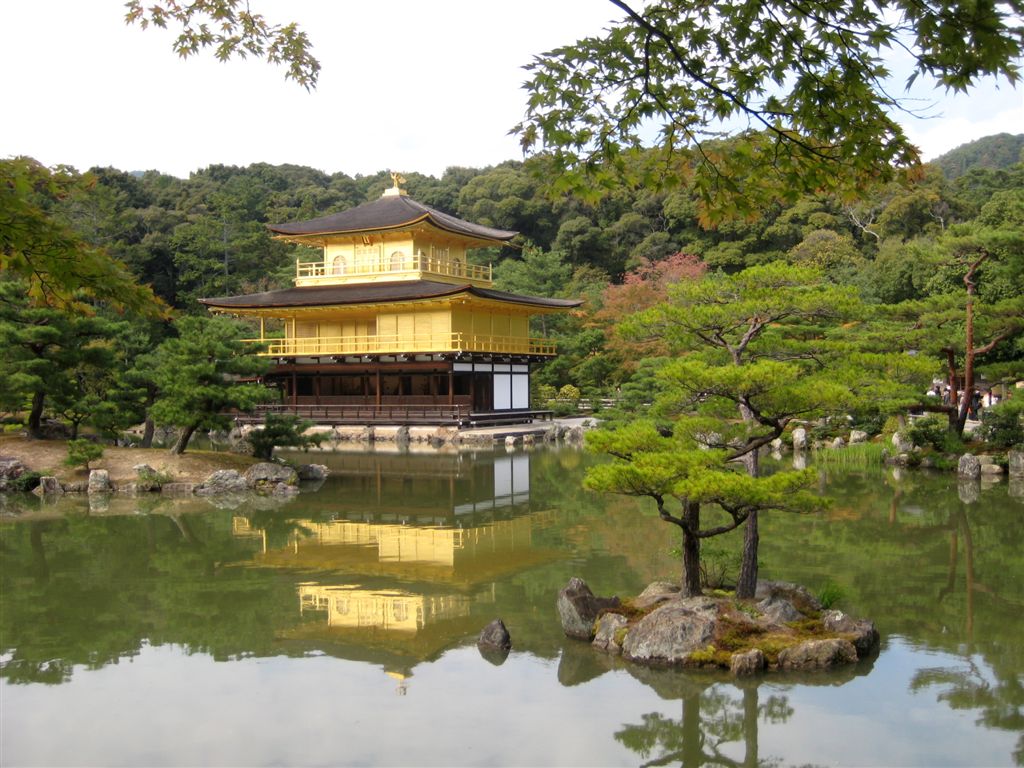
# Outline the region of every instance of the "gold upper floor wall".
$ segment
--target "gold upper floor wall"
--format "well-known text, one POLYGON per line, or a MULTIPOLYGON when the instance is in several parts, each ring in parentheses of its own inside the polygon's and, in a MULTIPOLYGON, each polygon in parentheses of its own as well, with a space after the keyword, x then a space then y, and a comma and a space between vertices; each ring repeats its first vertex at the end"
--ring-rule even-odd
POLYGON ((493 283, 491 266, 482 266, 469 263, 467 253, 473 246, 471 242, 434 231, 432 227, 419 226, 410 230, 354 236, 320 238, 317 243, 305 242, 306 246, 320 244, 322 256, 319 260, 299 258, 296 263, 295 286, 335 285, 424 279, 442 282, 490 287, 493 283))

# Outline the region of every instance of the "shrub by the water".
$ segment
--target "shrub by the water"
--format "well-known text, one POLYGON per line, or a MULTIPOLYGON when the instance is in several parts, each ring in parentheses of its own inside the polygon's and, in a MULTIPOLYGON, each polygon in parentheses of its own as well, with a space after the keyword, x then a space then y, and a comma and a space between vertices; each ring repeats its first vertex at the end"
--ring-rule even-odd
POLYGON ((89 463, 102 457, 104 450, 103 446, 86 439, 75 439, 67 442, 68 455, 64 462, 65 466, 74 467, 83 466, 89 472, 89 463))
POLYGON ((1005 449, 1024 444, 1024 398, 1019 397, 985 409, 982 414, 982 423, 977 431, 977 435, 996 448, 1005 449))

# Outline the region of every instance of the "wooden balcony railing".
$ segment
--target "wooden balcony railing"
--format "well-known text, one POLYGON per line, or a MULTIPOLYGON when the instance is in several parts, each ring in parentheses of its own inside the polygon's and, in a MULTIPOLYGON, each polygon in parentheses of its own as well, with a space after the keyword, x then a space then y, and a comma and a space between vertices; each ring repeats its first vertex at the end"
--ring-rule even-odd
POLYGON ((273 339, 247 339, 246 342, 264 345, 265 349, 257 354, 269 357, 313 357, 338 355, 387 354, 419 354, 449 352, 482 352, 550 356, 556 354, 556 342, 551 339, 456 333, 431 333, 427 334, 384 334, 365 336, 344 336, 273 339))
POLYGON ((435 276, 454 277, 470 281, 490 284, 492 280, 492 268, 444 258, 416 254, 399 257, 362 259, 340 261, 296 262, 296 285, 326 284, 355 282, 372 277, 410 278, 435 276))

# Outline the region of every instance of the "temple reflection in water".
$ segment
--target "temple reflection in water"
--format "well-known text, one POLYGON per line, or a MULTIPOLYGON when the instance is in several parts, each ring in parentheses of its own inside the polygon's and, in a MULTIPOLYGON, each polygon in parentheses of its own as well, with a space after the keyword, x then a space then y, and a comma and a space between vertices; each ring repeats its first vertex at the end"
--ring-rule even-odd
POLYGON ((392 454, 325 455, 332 471, 326 487, 302 507, 302 515, 285 520, 278 516, 234 516, 232 530, 237 537, 260 537, 261 545, 251 564, 302 572, 307 577, 297 584, 297 604, 304 620, 289 639, 330 643, 339 655, 376 659, 389 673, 405 679, 417 662, 436 656, 445 648, 475 634, 496 614, 495 582, 555 558, 555 552, 534 546, 534 532, 549 516, 530 507, 530 454, 518 453, 468 461, 455 454, 397 456, 392 454))

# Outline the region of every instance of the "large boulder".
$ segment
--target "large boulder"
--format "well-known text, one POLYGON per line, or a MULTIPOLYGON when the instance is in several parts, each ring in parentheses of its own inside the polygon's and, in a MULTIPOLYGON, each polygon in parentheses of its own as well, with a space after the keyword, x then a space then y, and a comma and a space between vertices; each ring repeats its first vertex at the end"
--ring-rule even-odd
POLYGON ((108 493, 113 490, 109 477, 109 472, 104 469, 95 469, 90 471, 88 483, 88 494, 101 493, 108 493))
POLYGON ((28 470, 27 466, 22 463, 19 459, 12 457, 0 457, 0 491, 5 491, 13 489, 13 482, 28 470))
POLYGON ((1008 473, 1011 478, 1024 478, 1024 450, 1011 450, 1007 452, 1008 469, 1008 473))
POLYGON ((590 641, 594 635, 594 624, 600 611, 606 608, 616 607, 620 604, 619 597, 605 598, 596 597, 583 580, 577 577, 572 577, 566 586, 558 594, 557 607, 563 630, 567 636, 590 641))
POLYGON ((651 583, 637 597, 632 600, 632 605, 636 608, 644 610, 663 601, 679 597, 681 590, 679 585, 671 582, 660 581, 651 583))
POLYGON ((867 442, 869 436, 867 432, 860 430, 851 430, 849 437, 849 443, 852 445, 867 442))
POLYGON ((596 648, 614 654, 620 654, 622 650, 620 631, 627 627, 628 621, 625 616, 615 613, 604 613, 597 619, 595 636, 592 645, 596 648))
POLYGON ((958 477, 968 479, 976 479, 980 478, 981 472, 981 462, 977 457, 969 453, 966 453, 960 457, 957 468, 958 477))
POLYGON ((747 651, 733 654, 730 660, 730 672, 735 676, 749 676, 760 672, 764 670, 766 665, 766 660, 762 651, 756 647, 747 651))
POLYGON ((623 655, 629 659, 646 663, 676 665, 685 663, 691 653, 704 649, 712 641, 717 621, 717 604, 714 599, 703 597, 692 597, 670 601, 652 611, 631 627, 623 643, 623 655))
POLYGON ((205 496, 246 492, 249 486, 246 479, 235 470, 218 470, 209 475, 203 483, 193 491, 196 495, 205 496))
POLYGON ((779 669, 792 670, 822 669, 857 662, 857 652, 852 643, 844 639, 833 638, 821 640, 811 640, 782 650, 778 657, 779 669))
POLYGON ((511 649, 511 637, 506 627, 500 618, 496 618, 484 628, 478 638, 477 643, 479 648, 507 651, 511 649))
POLYGON ((806 449, 807 445, 807 433, 805 428, 801 427, 796 427, 792 433, 792 441, 794 450, 798 451, 806 449))
POLYGON ((257 489, 282 484, 293 486, 298 483, 298 474, 292 467, 268 462, 264 462, 253 465, 245 472, 244 477, 248 487, 257 489))
POLYGON ((787 599, 778 595, 771 595, 758 603, 757 607, 767 621, 772 624, 782 625, 802 619, 804 615, 787 599))
POLYGON ((44 476, 39 478, 39 484, 32 492, 40 497, 53 496, 59 496, 64 494, 64 490, 56 477, 50 476, 44 476))
POLYGON ((821 620, 826 631, 850 635, 850 640, 857 652, 858 658, 863 659, 878 651, 880 641, 880 637, 874 623, 869 620, 859 620, 849 616, 838 610, 829 610, 822 613, 821 620))
POLYGON ((896 453, 898 454, 907 453, 913 450, 914 445, 912 440, 906 435, 903 433, 897 432, 893 434, 891 441, 896 453))
POLYGON ((818 598, 801 585, 787 582, 759 580, 756 587, 755 597, 759 602, 771 599, 782 599, 788 602, 800 612, 806 614, 820 611, 822 606, 818 598))
POLYGON ((326 465, 318 464, 304 464, 297 467, 297 474, 300 481, 307 482, 316 482, 325 480, 329 474, 329 469, 326 465))

